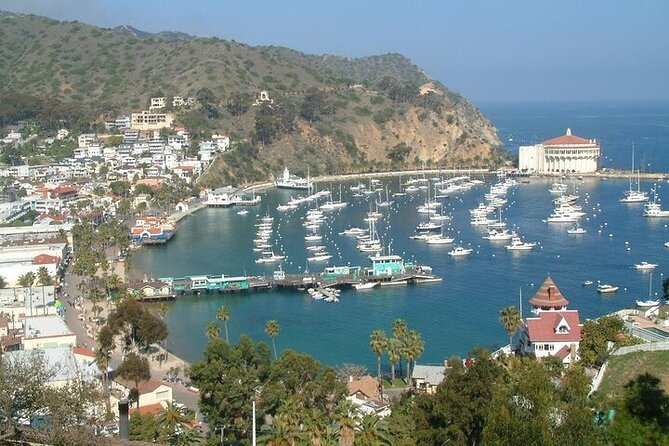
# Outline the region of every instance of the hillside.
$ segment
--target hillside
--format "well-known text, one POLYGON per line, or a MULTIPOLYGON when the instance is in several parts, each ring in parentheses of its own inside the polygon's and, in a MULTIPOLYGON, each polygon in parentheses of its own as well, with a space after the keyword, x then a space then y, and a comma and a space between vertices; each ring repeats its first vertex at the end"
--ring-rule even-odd
POLYGON ((452 167, 494 165, 502 159, 496 131, 482 114, 462 97, 434 80, 402 55, 390 54, 355 59, 324 55, 308 55, 281 47, 255 47, 215 38, 199 38, 176 32, 147 33, 128 26, 104 29, 76 22, 61 22, 37 16, 0 12, 0 93, 28 94, 42 98, 57 99, 65 106, 85 113, 93 121, 144 109, 151 96, 197 96, 201 105, 193 110, 178 113, 177 120, 191 129, 196 140, 207 138, 212 131, 229 133, 237 144, 209 170, 203 182, 213 185, 267 178, 287 163, 298 173, 305 173, 309 166, 312 174, 429 165, 452 167), (274 101, 272 105, 252 105, 261 90, 267 90, 274 101))

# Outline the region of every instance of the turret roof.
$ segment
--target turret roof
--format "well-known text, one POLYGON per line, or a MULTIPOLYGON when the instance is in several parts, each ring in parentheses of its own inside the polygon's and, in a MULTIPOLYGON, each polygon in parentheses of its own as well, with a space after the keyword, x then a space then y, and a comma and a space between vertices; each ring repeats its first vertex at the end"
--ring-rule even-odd
POLYGON ((569 302, 562 294, 550 276, 549 275, 543 284, 532 299, 529 300, 530 304, 536 307, 546 307, 557 308, 566 307, 569 302))

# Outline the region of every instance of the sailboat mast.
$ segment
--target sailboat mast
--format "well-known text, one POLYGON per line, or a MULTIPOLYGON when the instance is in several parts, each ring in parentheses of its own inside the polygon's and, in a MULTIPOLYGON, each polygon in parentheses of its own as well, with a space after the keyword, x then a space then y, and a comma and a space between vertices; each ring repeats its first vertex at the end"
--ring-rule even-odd
POLYGON ((522 304, 522 287, 519 287, 519 305, 520 319, 522 320, 523 305, 522 304))

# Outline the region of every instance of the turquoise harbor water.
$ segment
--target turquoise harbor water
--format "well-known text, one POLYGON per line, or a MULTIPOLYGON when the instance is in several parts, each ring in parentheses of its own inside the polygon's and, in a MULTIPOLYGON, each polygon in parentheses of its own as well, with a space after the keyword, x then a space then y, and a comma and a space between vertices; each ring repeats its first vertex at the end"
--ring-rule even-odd
MULTIPOLYGON (((230 307, 229 331, 233 341, 243 332, 258 340, 268 340, 264 333, 264 323, 271 318, 279 321, 281 328, 276 347, 308 352, 329 365, 351 362, 373 367, 374 359, 367 343, 373 329, 389 330, 393 320, 400 318, 422 333, 427 346, 421 362, 436 363, 453 354, 465 355, 475 344, 491 348, 506 344, 508 338, 498 321, 499 309, 518 302, 519 289, 523 292, 524 312, 530 311, 526 303, 549 273, 571 303, 585 319, 634 305, 635 299, 648 297, 649 275, 632 269, 633 264, 644 260, 660 264, 653 275, 653 292, 660 292, 669 252, 662 244, 669 240, 669 219, 644 219, 641 205, 622 205, 616 200, 628 186, 627 181, 590 179, 569 184, 582 196, 579 201, 588 215, 582 219, 585 235, 568 235, 569 224, 551 225, 542 222, 552 210, 549 180, 534 179, 509 190, 502 217, 527 240, 541 243, 534 252, 508 253, 501 242, 492 243, 482 239, 483 231, 469 224, 469 210, 477 205, 495 178, 486 178, 486 184, 443 201, 446 210, 454 216, 448 228, 459 243, 475 248, 474 255, 456 260, 447 255, 450 245, 435 246, 408 239, 422 218, 415 208, 425 200, 425 192, 396 200, 379 225, 380 238, 396 253, 430 267, 445 280, 440 283, 376 289, 368 292, 344 291, 338 305, 312 300, 307 294, 272 291, 252 294, 185 296, 170 304, 168 348, 189 361, 199 360, 206 343, 204 329, 221 304, 230 307), (599 296, 594 288, 580 285, 584 279, 615 284, 622 288, 616 295, 599 296)), ((244 216, 237 215, 238 209, 206 209, 182 221, 177 236, 166 246, 149 247, 136 253, 133 260, 139 269, 154 277, 179 276, 188 274, 271 275, 274 267, 255 264, 256 253, 252 252, 256 215, 274 215, 275 250, 288 255, 282 268, 289 273, 303 271, 306 261, 303 221, 307 205, 286 215, 275 211, 277 205, 286 202, 294 192, 271 190, 263 198, 263 205, 244 216)), ((533 131, 537 141, 563 132, 569 124, 577 135, 613 140, 620 131, 613 116, 610 134, 602 123, 600 133, 580 130, 582 123, 604 118, 576 117, 555 130, 550 116, 563 115, 551 107, 543 120, 534 121, 535 106, 505 110, 499 105, 482 108, 499 128, 501 138, 528 139, 533 131)), ((328 265, 370 265, 368 258, 356 250, 354 239, 337 234, 351 225, 365 227, 363 219, 370 206, 369 198, 352 198, 349 191, 352 181, 341 184, 348 207, 330 215, 321 233, 332 257, 328 265)), ((669 146, 669 129, 655 125, 668 115, 666 107, 635 114, 634 139, 647 135, 642 151, 654 166, 669 163, 663 153, 669 146)), ((621 159, 614 167, 625 167, 630 147, 620 141, 618 152, 607 150, 612 159, 621 159)), ((399 178, 381 179, 391 193, 399 189, 399 178)), ((656 183, 661 196, 669 203, 669 183, 656 183)), ((318 185, 339 196, 339 183, 318 185)), ((642 188, 649 191, 653 182, 642 183, 642 188)), ((606 115, 608 109, 597 112, 606 115)))

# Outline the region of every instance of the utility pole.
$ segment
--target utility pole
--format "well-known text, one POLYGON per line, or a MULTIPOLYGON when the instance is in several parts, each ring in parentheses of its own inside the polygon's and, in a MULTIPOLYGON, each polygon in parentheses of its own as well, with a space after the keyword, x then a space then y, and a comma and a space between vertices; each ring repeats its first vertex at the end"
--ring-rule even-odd
POLYGON ((256 446, 256 412, 255 401, 253 401, 252 404, 252 446, 256 446))

